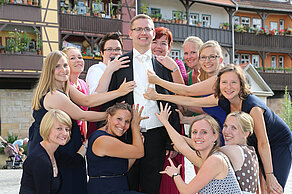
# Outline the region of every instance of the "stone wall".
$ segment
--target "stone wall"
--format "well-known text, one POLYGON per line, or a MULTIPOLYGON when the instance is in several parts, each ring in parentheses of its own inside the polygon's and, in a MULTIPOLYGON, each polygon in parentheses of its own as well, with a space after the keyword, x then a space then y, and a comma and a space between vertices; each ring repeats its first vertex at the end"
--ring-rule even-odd
POLYGON ((32 114, 31 105, 33 90, 7 89, 0 89, 0 102, 1 134, 2 137, 7 137, 7 135, 12 133, 17 135, 21 138, 28 137, 28 130, 30 126, 33 121, 32 114))
POLYGON ((280 116, 282 105, 283 100, 284 102, 284 98, 268 98, 267 100, 267 104, 272 111, 273 111, 280 116))

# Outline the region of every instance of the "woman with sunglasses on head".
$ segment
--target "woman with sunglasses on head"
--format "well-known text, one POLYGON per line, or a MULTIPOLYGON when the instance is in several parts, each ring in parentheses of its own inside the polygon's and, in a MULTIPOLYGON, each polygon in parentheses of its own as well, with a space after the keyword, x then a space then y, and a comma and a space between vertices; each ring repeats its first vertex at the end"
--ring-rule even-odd
MULTIPOLYGON (((86 95, 88 95, 88 91, 86 83, 81 79, 79 77, 82 72, 83 72, 84 68, 84 61, 81 53, 79 49, 75 47, 67 47, 62 50, 62 52, 63 52, 67 55, 69 67, 70 67, 70 78, 69 76, 70 85, 74 86, 77 89, 81 92, 86 95)), ((85 141, 86 137, 87 131, 87 121, 81 120, 77 120, 77 123, 80 129, 82 137, 85 141)), ((80 106, 84 111, 88 111, 88 107, 80 106)))
POLYGON ((218 73, 216 82, 214 86, 215 94, 204 98, 196 98, 174 95, 167 95, 157 94, 153 88, 150 88, 144 97, 151 100, 160 100, 169 101, 173 103, 190 106, 201 106, 210 107, 219 105, 227 114, 234 111, 243 111, 250 114, 254 120, 255 124, 254 133, 249 139, 249 145, 254 146, 257 152, 261 169, 261 173, 266 177, 266 183, 261 179, 262 190, 266 190, 264 185, 267 185, 268 192, 277 193, 283 193, 283 189, 287 181, 292 160, 292 135, 291 131, 286 123, 267 106, 264 102, 250 92, 242 67, 231 64, 222 68, 218 73))
MULTIPOLYGON (((89 90, 89 94, 98 93, 104 93, 108 91, 108 87, 111 80, 111 77, 113 73, 121 68, 125 68, 130 65, 123 65, 129 62, 128 57, 123 57, 119 59, 119 56, 122 54, 123 44, 122 40, 118 33, 112 33, 107 34, 98 41, 98 46, 102 57, 102 61, 97 64, 91 66, 88 70, 86 77, 86 82, 89 90), (112 60, 110 59, 115 58, 112 60)), ((97 128, 97 122, 91 122, 88 124, 88 128, 87 137, 89 137, 97 128)), ((100 107, 94 107, 89 110, 96 111, 100 111, 100 107)))
POLYGON ((140 117, 144 107, 139 108, 139 105, 133 105, 133 109, 128 103, 118 103, 106 109, 107 115, 107 122, 105 126, 93 132, 88 141, 88 150, 86 154, 87 158, 89 180, 87 186, 88 190, 88 194, 93 194, 97 193, 101 194, 116 193, 130 194, 131 193, 139 193, 134 191, 129 191, 126 174, 133 164, 135 160, 144 156, 144 147, 139 125, 141 120, 146 119, 146 117, 140 117), (131 124, 132 138, 132 143, 130 144, 125 143, 119 140, 119 139, 129 128, 131 124))

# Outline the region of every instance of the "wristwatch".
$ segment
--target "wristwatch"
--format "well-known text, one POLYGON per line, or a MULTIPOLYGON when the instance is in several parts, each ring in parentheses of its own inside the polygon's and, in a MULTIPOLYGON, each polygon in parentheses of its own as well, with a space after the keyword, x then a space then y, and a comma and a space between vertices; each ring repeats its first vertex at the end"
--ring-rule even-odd
POLYGON ((176 66, 172 71, 172 73, 176 72, 178 70, 178 66, 176 66))
POLYGON ((181 174, 179 173, 174 173, 172 176, 173 179, 175 179, 173 178, 177 176, 181 174))

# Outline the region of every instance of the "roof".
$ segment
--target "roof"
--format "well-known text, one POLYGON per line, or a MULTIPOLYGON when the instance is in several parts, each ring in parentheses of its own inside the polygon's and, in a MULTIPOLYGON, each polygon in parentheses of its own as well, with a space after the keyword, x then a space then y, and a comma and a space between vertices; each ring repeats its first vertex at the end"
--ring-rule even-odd
POLYGON ((235 0, 239 7, 239 9, 256 10, 273 11, 284 12, 288 12, 292 13, 292 5, 289 1, 287 2, 279 2, 268 0, 235 0))
POLYGON ((235 4, 231 1, 233 0, 193 0, 193 2, 196 2, 206 4, 219 6, 226 7, 235 7, 235 4))

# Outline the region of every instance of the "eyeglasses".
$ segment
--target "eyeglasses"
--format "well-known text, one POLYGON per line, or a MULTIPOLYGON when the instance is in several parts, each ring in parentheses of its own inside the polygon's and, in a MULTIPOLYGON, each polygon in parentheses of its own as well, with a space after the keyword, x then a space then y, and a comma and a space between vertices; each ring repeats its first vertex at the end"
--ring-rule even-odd
POLYGON ((130 30, 135 31, 141 33, 142 33, 143 30, 145 33, 148 33, 152 31, 153 29, 154 28, 144 27, 146 28, 138 27, 136 28, 134 28, 130 30))
POLYGON ((198 59, 201 61, 206 61, 207 59, 207 58, 211 61, 213 61, 220 56, 216 55, 211 55, 209 56, 203 56, 198 59))
POLYGON ((109 51, 113 52, 111 51, 117 52, 121 52, 123 50, 120 48, 115 48, 117 49, 110 48, 106 48, 108 49, 104 49, 104 51, 109 51))

